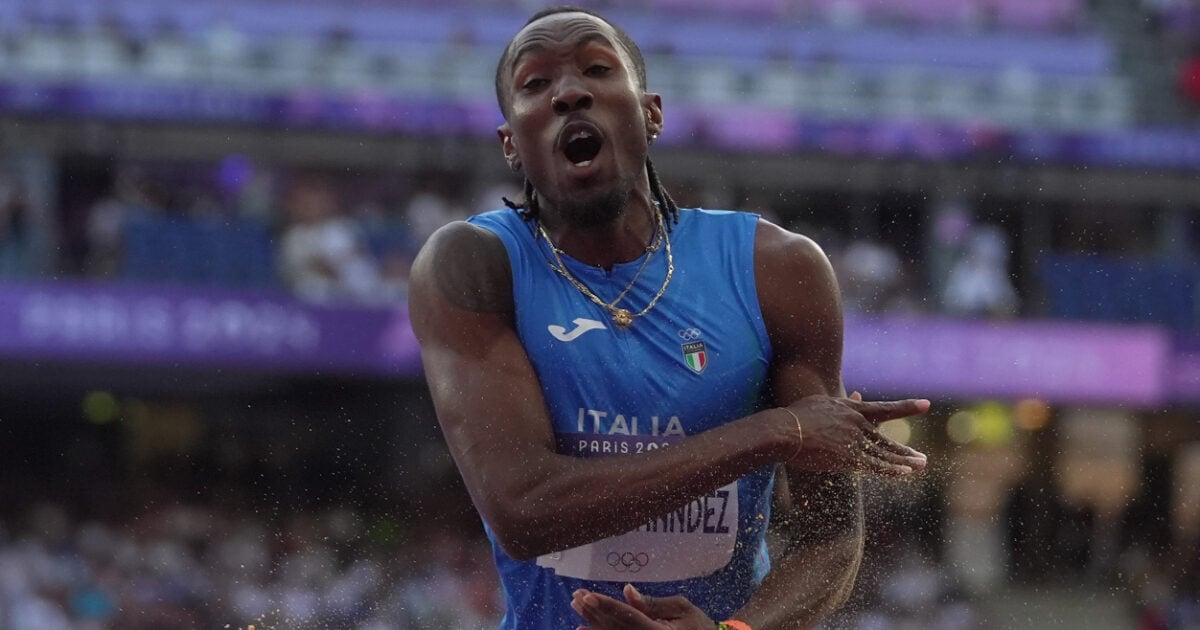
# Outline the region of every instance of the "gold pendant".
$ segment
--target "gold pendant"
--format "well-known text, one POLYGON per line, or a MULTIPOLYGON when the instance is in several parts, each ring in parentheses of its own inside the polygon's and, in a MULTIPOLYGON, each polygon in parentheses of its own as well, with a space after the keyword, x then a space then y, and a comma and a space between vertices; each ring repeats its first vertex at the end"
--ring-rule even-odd
POLYGON ((614 324, 621 329, 625 329, 632 325, 633 321, 633 316, 629 310, 622 308, 617 308, 612 310, 611 315, 614 324))

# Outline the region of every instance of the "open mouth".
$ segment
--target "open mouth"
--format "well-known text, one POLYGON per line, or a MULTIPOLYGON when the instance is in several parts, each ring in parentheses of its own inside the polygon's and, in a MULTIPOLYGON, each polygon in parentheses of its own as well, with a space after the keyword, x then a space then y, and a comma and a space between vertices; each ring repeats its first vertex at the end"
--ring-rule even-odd
POLYGON ((571 123, 564 127, 560 135, 559 146, 566 158, 575 166, 582 167, 589 165, 599 153, 603 145, 603 139, 597 128, 589 123, 580 121, 571 123))

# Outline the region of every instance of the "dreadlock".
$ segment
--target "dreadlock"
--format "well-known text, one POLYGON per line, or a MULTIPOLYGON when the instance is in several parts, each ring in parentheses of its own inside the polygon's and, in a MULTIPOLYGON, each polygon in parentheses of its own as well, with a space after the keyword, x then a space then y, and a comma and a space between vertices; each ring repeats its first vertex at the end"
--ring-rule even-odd
POLYGON ((672 225, 678 222, 679 218, 679 208, 671 196, 667 193, 660 180, 652 162, 647 155, 646 165, 651 191, 663 216, 668 232, 672 229, 672 225))
MULTIPOLYGON (((679 210, 676 203, 663 186, 649 156, 646 157, 646 167, 651 191, 659 211, 662 215, 668 231, 672 231, 672 226, 679 221, 679 210)), ((509 208, 517 212, 525 221, 530 222, 535 228, 540 218, 540 208, 535 189, 527 177, 524 181, 524 201, 514 202, 506 197, 502 197, 503 203, 509 208)))
POLYGON ((536 224, 540 210, 533 185, 528 178, 524 178, 524 192, 525 200, 522 202, 514 202, 506 197, 502 197, 503 203, 509 208, 515 211, 526 221, 536 224))

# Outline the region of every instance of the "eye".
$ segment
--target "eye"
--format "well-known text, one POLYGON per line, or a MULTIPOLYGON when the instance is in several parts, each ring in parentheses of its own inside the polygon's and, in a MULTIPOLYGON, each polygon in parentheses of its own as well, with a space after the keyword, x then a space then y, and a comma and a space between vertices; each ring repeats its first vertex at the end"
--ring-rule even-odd
POLYGON ((611 68, 601 64, 592 64, 586 68, 585 73, 589 76, 604 76, 611 72, 611 68))
POLYGON ((529 79, 522 84, 521 89, 524 91, 534 91, 543 87, 549 82, 548 79, 537 77, 529 79))

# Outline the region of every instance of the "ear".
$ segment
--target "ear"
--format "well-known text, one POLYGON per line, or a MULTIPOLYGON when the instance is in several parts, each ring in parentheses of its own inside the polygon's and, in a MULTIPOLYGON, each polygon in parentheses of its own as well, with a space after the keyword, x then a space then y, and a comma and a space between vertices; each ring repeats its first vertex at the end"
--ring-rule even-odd
POLYGON ((656 93, 648 93, 643 94, 642 103, 646 118, 646 125, 647 137, 650 139, 657 137, 662 131, 664 127, 664 121, 661 94, 656 93))
POLYGON ((497 134, 502 146, 502 150, 506 161, 513 172, 519 172, 522 167, 521 161, 514 142, 510 124, 506 122, 497 128, 497 134))

